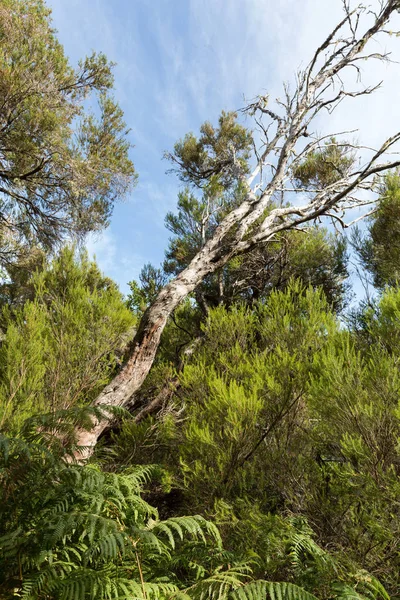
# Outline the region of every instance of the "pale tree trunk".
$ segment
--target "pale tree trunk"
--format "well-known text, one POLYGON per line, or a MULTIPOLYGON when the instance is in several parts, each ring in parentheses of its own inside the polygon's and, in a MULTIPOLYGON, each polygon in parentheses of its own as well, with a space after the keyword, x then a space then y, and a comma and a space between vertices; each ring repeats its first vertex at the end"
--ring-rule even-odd
MULTIPOLYGON (((229 253, 224 256, 222 260, 211 261, 217 254, 205 246, 188 268, 183 271, 177 278, 164 287, 151 307, 149 307, 143 316, 138 330, 133 340, 129 357, 120 371, 108 386, 107 385, 94 402, 94 406, 101 407, 123 407, 127 405, 143 383, 153 363, 160 341, 161 336, 168 319, 178 304, 190 294, 201 282, 205 276, 213 271, 229 259, 229 253)), ((108 419, 97 420, 93 428, 89 431, 81 430, 77 431, 77 445, 84 447, 77 456, 82 460, 90 456, 99 437, 108 424, 108 419)))
MULTIPOLYGON (((365 189, 371 193, 371 203, 375 202, 376 190, 374 179, 376 175, 400 165, 400 160, 378 163, 400 140, 400 131, 388 139, 377 149, 369 149, 370 157, 365 161, 366 147, 345 142, 353 153, 359 152, 359 160, 354 159, 344 172, 339 172, 335 182, 323 186, 298 189, 295 185, 293 175, 297 166, 322 147, 324 141, 329 140, 332 136, 319 136, 311 132, 310 126, 321 111, 332 112, 344 98, 352 98, 372 92, 380 86, 353 91, 346 90, 340 77, 341 71, 352 65, 358 73, 358 61, 368 59, 388 60, 388 56, 374 52, 369 55, 363 52, 368 41, 383 30, 392 13, 400 9, 400 0, 387 0, 381 4, 377 15, 360 6, 350 13, 347 2, 343 2, 345 17, 316 51, 308 66, 296 75, 297 86, 292 95, 285 87, 285 101, 279 101, 277 111, 271 111, 267 106, 265 97, 258 98, 249 108, 249 112, 256 116, 262 137, 261 152, 257 154, 256 169, 246 182, 248 193, 243 202, 225 217, 213 235, 181 274, 162 289, 152 306, 145 312, 134 340, 127 360, 120 372, 95 400, 94 407, 125 407, 141 386, 152 365, 160 342, 160 338, 168 319, 180 302, 193 292, 205 277, 226 264, 233 256, 241 254, 271 239, 280 231, 299 228, 306 223, 325 215, 344 227, 350 226, 342 219, 346 211, 365 204, 365 189), (308 200, 300 206, 296 202, 289 206, 272 207, 271 200, 278 195, 299 193, 308 200), (363 33, 359 33, 361 17, 372 20, 363 33), (263 186, 263 178, 269 169, 269 181, 263 186), (261 176, 258 185, 252 190, 251 185, 261 176), (269 119, 269 123, 262 123, 263 118, 269 119)), ((98 419, 90 431, 77 430, 77 442, 84 449, 79 458, 84 459, 90 456, 99 437, 107 425, 107 419, 98 419)), ((240 168, 233 153, 230 168, 240 176, 240 168)))

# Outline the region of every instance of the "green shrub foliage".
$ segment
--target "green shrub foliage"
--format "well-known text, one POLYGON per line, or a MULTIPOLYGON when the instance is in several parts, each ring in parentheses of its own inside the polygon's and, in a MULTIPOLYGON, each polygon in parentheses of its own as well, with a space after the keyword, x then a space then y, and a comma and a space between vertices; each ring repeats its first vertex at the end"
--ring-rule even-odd
POLYGON ((227 548, 237 551, 243 560, 253 552, 257 556, 255 574, 269 580, 284 579, 318 594, 329 588, 337 573, 369 572, 381 579, 392 593, 398 589, 400 564, 397 546, 400 536, 398 507, 399 415, 400 289, 392 288, 383 295, 377 308, 365 313, 365 331, 360 335, 345 328, 332 311, 322 291, 304 287, 293 280, 286 291, 271 291, 267 301, 251 308, 237 305, 228 310, 222 306, 210 311, 200 342, 194 351, 186 356, 183 369, 178 376, 179 384, 158 416, 142 422, 125 421, 113 447, 115 462, 159 462, 166 468, 164 480, 170 491, 160 501, 164 502, 166 514, 181 514, 191 509, 217 520, 227 548), (287 543, 297 537, 307 540, 308 548, 328 550, 337 563, 322 573, 315 566, 294 568, 295 562, 280 560, 291 552, 287 543))
POLYGON ((63 409, 89 403, 108 381, 121 360, 128 333, 134 327, 135 319, 124 304, 122 297, 115 284, 110 280, 102 276, 95 263, 91 262, 85 253, 77 254, 73 248, 65 248, 48 266, 34 274, 30 281, 32 299, 15 309, 3 308, 2 327, 3 333, 0 348, 0 427, 15 430, 26 417, 34 413, 63 409))

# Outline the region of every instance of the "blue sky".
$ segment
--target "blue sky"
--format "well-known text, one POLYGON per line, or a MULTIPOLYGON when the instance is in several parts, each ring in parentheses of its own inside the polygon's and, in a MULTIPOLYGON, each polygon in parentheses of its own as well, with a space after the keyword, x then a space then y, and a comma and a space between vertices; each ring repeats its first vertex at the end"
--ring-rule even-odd
MULTIPOLYGON (((172 149, 175 141, 189 131, 196 132, 204 120, 216 121, 221 110, 238 109, 258 93, 280 96, 282 81, 291 81, 296 68, 308 62, 312 52, 341 16, 341 0, 184 0, 46 0, 53 11, 53 23, 72 63, 94 50, 103 52, 115 63, 115 95, 124 111, 134 149, 131 154, 140 177, 138 184, 129 198, 116 205, 110 228, 88 242, 89 251, 95 254, 102 270, 117 281, 123 292, 127 291, 127 282, 137 276, 144 263, 160 264, 168 240, 168 232, 163 225, 166 212, 174 209, 180 184, 173 175, 165 175, 168 165, 162 158, 164 151, 172 149)), ((376 143, 392 131, 400 129, 399 65, 383 66, 376 62, 368 66, 363 78, 368 82, 386 80, 383 89, 358 103, 349 104, 333 116, 329 124, 320 124, 323 131, 360 128, 359 138, 371 145, 376 143)), ((381 50, 393 46, 400 60, 400 41, 391 39, 376 46, 381 50)))

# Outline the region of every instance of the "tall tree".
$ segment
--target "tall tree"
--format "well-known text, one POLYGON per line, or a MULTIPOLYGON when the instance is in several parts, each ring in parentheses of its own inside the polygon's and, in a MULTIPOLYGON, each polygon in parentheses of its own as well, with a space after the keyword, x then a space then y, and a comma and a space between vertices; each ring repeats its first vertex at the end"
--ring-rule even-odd
MULTIPOLYGON (((283 100, 279 100, 275 110, 270 108, 268 96, 259 96, 246 110, 260 126, 261 143, 254 156, 256 166, 248 176, 248 143, 233 126, 226 127, 223 116, 218 128, 203 127, 199 140, 191 135, 178 143, 172 156, 181 178, 199 189, 218 184, 231 194, 231 205, 212 235, 178 276, 164 287, 144 315, 131 347, 131 353, 122 370, 97 398, 95 405, 124 406, 140 387, 151 368, 163 330, 170 315, 177 305, 209 275, 225 265, 229 260, 273 239, 281 232, 300 228, 322 216, 326 216, 347 227, 342 214, 361 203, 356 192, 370 190, 372 203, 376 197, 375 177, 400 164, 399 159, 380 162, 400 139, 400 131, 388 138, 365 159, 365 150, 357 145, 351 145, 338 135, 327 145, 346 147, 347 164, 336 170, 337 175, 326 180, 313 176, 299 186, 298 167, 327 153, 326 140, 331 140, 332 135, 320 137, 314 130, 316 119, 324 112, 332 113, 342 100, 370 94, 374 89, 355 82, 356 89, 347 89, 341 76, 353 66, 358 73, 359 60, 387 59, 386 55, 375 52, 369 54, 367 48, 369 42, 384 31, 392 15, 400 9, 400 0, 384 0, 375 14, 362 5, 350 11, 345 1, 343 19, 317 49, 307 67, 296 74, 297 85, 293 93, 285 86, 283 100), (239 199, 233 192, 240 189, 239 199)), ((91 432, 79 432, 79 442, 87 447, 86 456, 90 453, 106 423, 96 422, 91 432)))
POLYGON ((130 145, 121 109, 111 96, 113 83, 112 66, 103 54, 93 54, 79 62, 76 70, 70 65, 51 25, 50 12, 42 0, 2 0, 0 6, 0 264, 7 264, 28 245, 36 243, 52 248, 65 234, 83 234, 104 227, 108 222, 115 200, 124 195, 134 183, 136 175, 129 154, 130 145), (87 109, 87 99, 93 103, 97 97, 98 105, 94 112, 87 109))

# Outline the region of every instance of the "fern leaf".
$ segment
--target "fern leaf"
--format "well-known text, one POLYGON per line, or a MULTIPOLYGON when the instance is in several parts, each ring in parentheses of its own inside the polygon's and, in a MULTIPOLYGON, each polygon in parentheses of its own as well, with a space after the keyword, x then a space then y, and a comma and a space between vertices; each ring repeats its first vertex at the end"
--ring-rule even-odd
POLYGON ((269 597, 272 600, 318 600, 313 594, 294 584, 283 582, 271 582, 259 580, 241 586, 234 590, 230 596, 231 600, 264 600, 269 597))

